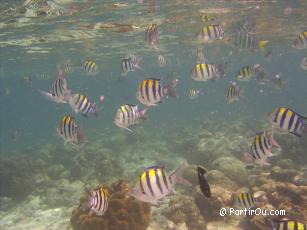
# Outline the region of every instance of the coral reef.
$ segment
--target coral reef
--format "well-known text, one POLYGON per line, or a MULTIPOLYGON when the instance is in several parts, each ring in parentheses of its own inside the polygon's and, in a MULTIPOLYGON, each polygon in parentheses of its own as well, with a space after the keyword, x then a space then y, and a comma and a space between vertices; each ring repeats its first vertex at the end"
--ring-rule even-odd
POLYGON ((206 224, 198 208, 195 204, 193 198, 189 196, 179 195, 178 195, 171 200, 164 214, 167 218, 173 222, 178 225, 179 224, 185 223, 185 224, 189 230, 205 229, 206 224))
MULTIPOLYGON (((97 216, 89 212, 85 212, 81 210, 80 206, 73 210, 70 222, 74 230, 93 230, 97 229, 101 230, 105 229, 122 230, 145 230, 149 224, 150 214, 150 205, 139 201, 128 195, 130 189, 128 184, 120 180, 114 183, 108 188, 110 192, 109 206, 106 212, 103 216, 97 216)), ((80 203, 81 203, 84 198, 80 198, 80 203)))
POLYGON ((20 201, 26 198, 30 194, 32 193, 35 187, 35 182, 33 179, 37 169, 37 165, 29 158, 25 156, 20 156, 18 157, 13 157, 9 159, 0 158, 0 197, 6 197, 11 198, 17 201, 20 201))

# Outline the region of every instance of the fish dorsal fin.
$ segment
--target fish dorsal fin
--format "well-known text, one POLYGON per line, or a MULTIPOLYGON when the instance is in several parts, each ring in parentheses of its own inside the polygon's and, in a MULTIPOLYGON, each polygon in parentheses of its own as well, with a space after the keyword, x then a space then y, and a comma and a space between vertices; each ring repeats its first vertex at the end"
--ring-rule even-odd
POLYGON ((166 167, 157 165, 154 165, 150 166, 144 169, 144 171, 146 171, 152 169, 166 169, 164 168, 166 167))

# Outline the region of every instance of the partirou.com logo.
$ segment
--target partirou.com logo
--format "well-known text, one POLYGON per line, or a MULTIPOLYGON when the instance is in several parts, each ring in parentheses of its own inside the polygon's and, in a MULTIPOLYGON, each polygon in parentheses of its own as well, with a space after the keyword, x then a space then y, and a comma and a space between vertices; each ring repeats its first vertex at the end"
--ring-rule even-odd
POLYGON ((286 215, 286 211, 284 210, 269 210, 258 208, 254 209, 246 208, 242 209, 226 208, 221 208, 219 213, 222 217, 227 215, 232 216, 230 215, 241 216, 251 216, 255 215, 272 216, 284 216, 286 215))

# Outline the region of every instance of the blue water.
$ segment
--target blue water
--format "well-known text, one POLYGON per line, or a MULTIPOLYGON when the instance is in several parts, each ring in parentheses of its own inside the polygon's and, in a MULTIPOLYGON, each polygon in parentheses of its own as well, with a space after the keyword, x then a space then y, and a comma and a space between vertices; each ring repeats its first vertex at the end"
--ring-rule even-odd
MULTIPOLYGON (((138 4, 134 1, 125 2, 126 6, 116 9, 110 7, 113 2, 90 1, 83 4, 74 3, 62 5, 67 13, 72 6, 82 7, 71 15, 26 18, 30 21, 21 26, 17 23, 3 25, 1 29, 1 99, 1 135, 0 144, 2 152, 39 144, 61 142, 54 132, 61 116, 72 111, 68 105, 50 102, 40 95, 39 90, 48 90, 57 74, 57 66, 68 58, 77 65, 85 58, 94 59, 99 67, 99 73, 95 76, 87 76, 81 68, 75 67, 74 73, 67 76, 69 88, 76 92, 82 92, 97 101, 100 95, 104 95, 106 99, 98 118, 92 117, 86 119, 78 116, 78 120, 86 131, 105 132, 109 129, 122 131, 113 125, 114 113, 121 103, 137 103, 135 95, 137 85, 140 80, 146 77, 162 78, 163 84, 167 84, 173 77, 178 77, 180 81, 177 89, 178 99, 166 99, 163 104, 149 111, 149 122, 142 124, 149 132, 160 132, 159 125, 165 123, 193 124, 204 118, 227 120, 230 122, 241 117, 247 117, 253 120, 266 119, 266 114, 279 105, 289 106, 306 115, 306 71, 299 68, 299 63, 306 54, 306 50, 296 51, 289 46, 302 29, 307 15, 300 12, 285 16, 282 12, 285 7, 306 9, 306 2, 302 1, 259 4, 260 9, 256 9, 257 4, 241 4, 237 1, 223 2, 207 1, 206 4, 197 1, 166 3, 162 1, 155 1, 138 4), (257 30, 257 36, 269 40, 273 54, 271 62, 266 61, 262 52, 238 52, 231 41, 207 45, 196 45, 195 36, 201 27, 198 8, 225 8, 230 12, 216 15, 217 20, 225 25, 226 36, 231 37, 233 33, 231 27, 250 13, 255 14, 261 12, 262 17, 257 18, 257 25, 264 23, 270 24, 265 31, 257 30), (264 85, 259 85, 255 81, 239 83, 244 91, 244 98, 237 103, 228 105, 225 99, 225 93, 229 82, 243 65, 261 63, 269 79, 279 73, 286 83, 282 91, 278 90, 269 82, 264 85), (225 77, 219 81, 202 83, 195 82, 189 77, 196 60, 193 51, 197 47, 204 47, 204 55, 210 62, 218 64, 227 58, 225 77), (120 74, 120 59, 131 52, 135 52, 142 57, 141 70, 129 73, 123 81, 117 81, 120 74), (117 22, 137 25, 138 29, 124 33, 117 33, 107 29, 84 29, 83 24, 93 25, 98 22, 117 22), (160 35, 158 47, 162 51, 156 51, 144 44, 143 37, 147 25, 153 21, 158 22, 160 35), (186 92, 190 87, 203 89, 204 95, 193 102, 186 97, 186 92), (159 69, 156 58, 161 52, 167 60, 167 66, 159 69), (32 47, 39 47, 48 51, 48 53, 26 53, 32 47), (21 81, 23 76, 32 76, 32 86, 21 81), (11 133, 18 129, 18 142, 12 142, 11 133), (51 39, 51 34, 55 41, 37 42, 37 38, 51 39), (41 74, 48 74, 49 80, 40 79, 41 74), (58 36, 65 36, 68 41, 59 41, 58 36), (33 41, 28 46, 21 43, 29 40, 33 41), (173 71, 177 72, 179 76, 171 76, 173 71), (11 44, 12 40, 17 40, 15 45, 11 44), (73 39, 69 39, 69 34, 73 34, 73 39), (213 117, 210 112, 216 112, 213 117), (152 4, 156 4, 154 10, 152 4), (92 33, 96 36, 87 35, 92 33)), ((18 7, 19 1, 8 3, 8 7, 18 7)), ((21 13, 14 18, 21 20, 25 18, 21 13)), ((14 17, 9 14, 2 22, 14 17)))

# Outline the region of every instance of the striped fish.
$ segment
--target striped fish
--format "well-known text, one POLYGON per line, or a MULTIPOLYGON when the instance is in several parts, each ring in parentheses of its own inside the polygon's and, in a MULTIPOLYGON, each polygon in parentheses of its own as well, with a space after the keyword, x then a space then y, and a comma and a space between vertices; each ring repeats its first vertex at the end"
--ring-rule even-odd
POLYGON ((242 208, 252 209, 256 207, 255 202, 255 200, 253 194, 252 194, 248 192, 245 192, 237 194, 236 198, 236 202, 239 207, 242 208))
POLYGON ((272 230, 307 230, 307 224, 302 223, 297 221, 291 220, 283 220, 277 223, 273 223, 272 226, 272 230))
POLYGON ((202 90, 198 89, 189 89, 188 94, 187 92, 187 96, 191 99, 196 99, 199 95, 203 94, 202 90))
POLYGON ((211 22, 215 20, 213 16, 206 13, 201 13, 200 16, 200 21, 204 23, 211 22))
POLYGON ((244 29, 238 29, 235 34, 235 40, 234 38, 235 45, 238 49, 242 51, 242 50, 253 51, 256 49, 256 44, 257 44, 256 40, 255 35, 249 32, 244 29))
POLYGON ((245 66, 240 69, 236 77, 237 80, 242 81, 247 81, 251 80, 260 69, 260 65, 258 64, 253 65, 255 66, 245 66))
POLYGON ((153 48, 156 48, 157 46, 159 35, 158 31, 157 26, 156 24, 150 24, 147 28, 145 32, 144 40, 153 48))
POLYGON ((95 102, 91 101, 87 96, 80 94, 77 93, 77 94, 70 95, 68 101, 71 107, 76 114, 80 113, 84 116, 87 117, 87 115, 93 113, 96 117, 98 113, 95 102))
POLYGON ((73 116, 69 115, 64 115, 66 116, 63 116, 60 122, 60 124, 57 130, 60 136, 64 139, 65 143, 70 143, 75 145, 79 145, 84 139, 84 137, 81 128, 76 124, 73 116))
POLYGON ((306 49, 307 47, 307 31, 304 31, 300 33, 294 41, 292 47, 296 49, 306 49))
POLYGON ((87 59, 89 60, 84 60, 83 63, 83 67, 87 74, 90 75, 96 75, 98 72, 98 67, 95 61, 91 60, 87 59))
POLYGON ((302 133, 306 127, 306 123, 305 122, 307 118, 306 116, 303 116, 297 113, 291 109, 284 107, 280 107, 276 109, 276 110, 269 114, 269 119, 272 124, 272 129, 274 128, 278 128, 282 130, 284 130, 290 133, 300 137, 302 133))
POLYGON ((164 86, 161 85, 160 79, 157 79, 151 78, 149 79, 145 79, 140 82, 137 90, 136 97, 140 103, 141 103, 148 106, 154 106, 162 102, 163 99, 167 96, 177 97, 176 96, 175 88, 178 82, 178 78, 171 81, 168 85, 164 86))
POLYGON ((227 90, 226 95, 226 101, 227 99, 228 103, 232 103, 239 100, 242 96, 243 95, 243 91, 239 89, 239 88, 236 84, 236 82, 230 82, 230 84, 227 90))
POLYGON ((138 56, 134 54, 131 54, 126 57, 127 58, 122 59, 121 64, 121 73, 122 75, 126 75, 129 72, 137 70, 135 69, 140 69, 140 68, 139 64, 141 60, 138 56))
POLYGON ((81 208, 83 211, 87 211, 89 210, 93 213, 98 216, 103 216, 103 214, 107 211, 108 207, 108 200, 110 196, 108 191, 106 188, 102 187, 100 187, 100 188, 92 190, 88 190, 87 192, 85 201, 81 204, 81 208))
POLYGON ((272 157, 273 156, 271 151, 272 147, 276 147, 280 149, 280 147, 274 139, 273 136, 273 132, 268 139, 266 135, 264 130, 263 132, 260 132, 255 136, 250 148, 251 148, 251 152, 250 153, 252 157, 253 161, 261 166, 266 164, 268 165, 267 161, 266 163, 268 157, 272 157))
POLYGON ((207 43, 210 42, 217 40, 222 39, 224 34, 224 31, 221 25, 215 24, 217 25, 207 25, 203 26, 197 36, 197 40, 203 42, 207 43))
POLYGON ((69 74, 73 72, 73 67, 71 62, 72 61, 68 59, 64 61, 61 65, 61 67, 66 74, 69 74))
POLYGON ((128 127, 139 123, 140 119, 146 119, 145 114, 147 110, 148 109, 140 110, 137 105, 125 104, 126 105, 121 105, 118 109, 115 116, 114 121, 115 125, 116 125, 121 128, 127 129, 127 130, 131 131, 128 127))
POLYGON ((200 63, 198 64, 196 64, 194 68, 192 70, 191 78, 196 81, 200 81, 205 82, 209 80, 219 79, 223 72, 221 66, 218 67, 212 64, 200 63))
POLYGON ((132 196, 141 201, 157 205, 161 199, 168 195, 172 195, 176 194, 175 187, 174 189, 175 184, 181 184, 189 186, 192 184, 180 176, 188 165, 186 161, 178 166, 172 174, 167 174, 164 167, 158 166, 152 166, 145 169, 141 174, 136 184, 133 188, 131 192, 132 192, 132 196))
POLYGON ((59 71, 59 73, 52 86, 50 92, 40 91, 44 96, 53 101, 59 103, 67 103, 66 97, 69 92, 68 87, 67 89, 67 84, 66 80, 64 76, 64 72, 61 68, 59 71))

